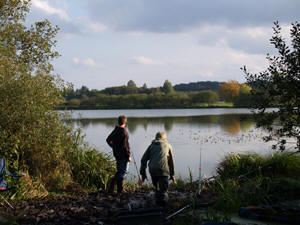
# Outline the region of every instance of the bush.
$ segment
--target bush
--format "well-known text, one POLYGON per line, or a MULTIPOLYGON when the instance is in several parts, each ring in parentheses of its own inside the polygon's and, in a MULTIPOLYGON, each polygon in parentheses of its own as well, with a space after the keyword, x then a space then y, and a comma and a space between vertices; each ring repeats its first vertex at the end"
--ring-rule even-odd
POLYGON ((300 170, 299 161, 300 163, 300 155, 286 152, 267 156, 262 156, 255 154, 230 154, 220 163, 217 169, 217 174, 214 181, 206 184, 206 188, 211 192, 216 194, 216 198, 214 202, 214 207, 224 212, 230 212, 237 211, 239 207, 243 206, 267 204, 275 204, 282 201, 294 200, 300 198, 300 183, 298 177, 300 170))
MULTIPOLYGON (((77 166, 86 171, 86 178, 90 179, 91 174, 96 174, 102 178, 106 176, 102 166, 93 171, 89 171, 92 157, 97 162, 106 162, 106 169, 111 166, 109 158, 92 150, 84 143, 82 135, 70 125, 65 124, 62 120, 63 115, 53 110, 63 102, 62 94, 67 85, 58 77, 52 74, 53 68, 50 61, 59 55, 54 49, 56 43, 54 39, 58 29, 57 27, 52 27, 49 21, 37 22, 28 29, 25 25, 25 16, 29 9, 29 1, 10 0, 12 1, 2 1, 0 5, 0 83, 0 156, 7 159, 9 170, 14 173, 21 171, 26 175, 23 181, 23 195, 31 189, 39 189, 43 192, 64 189, 70 184, 77 182, 85 187, 95 187, 95 181, 84 182, 78 178, 79 171, 73 169, 77 166), (79 161, 74 161, 75 155, 79 161)), ((97 187, 103 187, 100 183, 97 187)))

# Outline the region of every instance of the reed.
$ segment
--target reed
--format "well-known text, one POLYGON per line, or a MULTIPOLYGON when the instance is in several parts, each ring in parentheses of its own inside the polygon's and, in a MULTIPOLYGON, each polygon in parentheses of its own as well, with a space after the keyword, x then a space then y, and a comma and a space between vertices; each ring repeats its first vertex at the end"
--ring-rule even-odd
POLYGON ((106 190, 109 178, 114 174, 116 169, 110 155, 100 152, 94 149, 89 149, 87 150, 74 150, 73 154, 69 161, 71 168, 71 175, 74 182, 78 184, 85 189, 90 190, 99 190, 101 189, 106 190))
POLYGON ((227 155, 223 161, 219 165, 217 169, 217 174, 215 179, 207 184, 206 183, 206 188, 217 196, 214 201, 214 208, 226 212, 236 212, 241 206, 267 204, 275 204, 282 201, 300 199, 300 182, 298 178, 300 171, 300 155, 287 152, 283 153, 277 153, 267 156, 263 156, 256 154, 233 154, 227 155))

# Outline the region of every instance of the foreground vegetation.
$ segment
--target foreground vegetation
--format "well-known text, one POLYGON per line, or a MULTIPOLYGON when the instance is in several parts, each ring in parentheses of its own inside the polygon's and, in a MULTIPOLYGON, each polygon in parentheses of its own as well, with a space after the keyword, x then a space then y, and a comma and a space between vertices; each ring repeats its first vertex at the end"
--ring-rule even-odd
POLYGON ((224 161, 221 162, 217 170, 217 175, 213 182, 210 182, 207 187, 211 191, 215 193, 217 197, 214 206, 218 209, 227 212, 237 212, 238 208, 242 206, 257 205, 272 205, 282 201, 295 200, 300 198, 300 183, 299 179, 300 169, 300 154, 292 154, 289 152, 284 152, 264 157, 257 154, 250 154, 246 155, 238 154, 232 154, 227 156, 224 161))
POLYGON ((110 157, 92 148, 85 142, 80 130, 74 128, 73 124, 67 124, 61 120, 66 116, 53 110, 64 101, 62 94, 69 86, 53 73, 53 68, 51 61, 59 55, 55 50, 56 43, 55 38, 58 28, 53 26, 47 20, 36 23, 28 28, 25 21, 30 5, 30 1, 9 0, 0 1, 0 93, 0 157, 6 158, 9 171, 16 174, 20 173, 24 175, 16 193, 9 192, 6 197, 15 198, 30 198, 38 196, 45 196, 49 192, 66 190, 73 187, 94 189, 105 188, 107 176, 115 170, 110 157))
POLYGON ((171 190, 180 190, 194 193, 193 198, 187 202, 191 207, 185 210, 182 216, 173 223, 177 225, 184 224, 200 224, 204 221, 226 221, 230 221, 233 215, 237 217, 240 207, 253 206, 258 206, 266 205, 270 206, 287 201, 296 200, 300 198, 300 182, 298 178, 300 171, 300 153, 284 152, 286 153, 276 153, 272 155, 264 156, 257 154, 229 154, 219 163, 216 174, 213 178, 203 179, 199 190, 199 181, 195 181, 192 175, 188 178, 183 180, 179 179, 177 185, 171 184, 171 190), (208 204, 207 211, 199 210, 199 198, 201 203, 203 198, 208 204), (202 194, 198 195, 200 189, 202 194))
MULTIPOLYGON (((177 184, 171 184, 170 189, 171 193, 183 193, 177 196, 171 195, 168 207, 172 209, 169 214, 187 205, 191 205, 174 220, 172 224, 200 224, 205 221, 230 221, 233 215, 237 215, 239 208, 251 205, 271 205, 286 201, 299 199, 300 195, 300 182, 298 178, 300 171, 300 155, 297 153, 284 152, 266 156, 262 156, 257 154, 229 154, 225 158, 218 166, 216 175, 212 178, 204 178, 201 183, 201 193, 199 196, 199 183, 194 178, 192 174, 186 179, 177 178, 177 184), (207 203, 208 208, 204 211, 199 209, 199 201, 203 203, 207 203)), ((153 187, 148 185, 142 187, 133 182, 126 184, 127 193, 123 198, 135 198, 133 196, 146 197, 153 187)), ((90 192, 93 190, 103 190, 104 186, 97 189, 72 189, 63 193, 63 199, 71 204, 73 198, 81 198, 88 195, 81 193, 90 192)), ((86 168, 89 169, 90 173, 82 172, 89 178, 87 179, 82 176, 81 181, 85 182, 89 180, 91 182, 86 184, 88 188, 94 181, 99 182, 99 180, 93 179, 91 169, 86 164, 86 168)), ((62 195, 56 192, 56 197, 48 198, 44 198, 45 202, 54 198, 56 203, 56 207, 62 209, 67 206, 59 206, 62 195)), ((92 161, 86 161, 86 163, 94 163, 93 157, 87 157, 92 161)), ((36 199, 37 205, 34 207, 38 207, 42 202, 36 199)), ((114 174, 111 171, 106 174, 114 174)), ((111 199, 103 197, 101 201, 105 199, 111 199)), ((152 201, 149 198, 149 205, 152 201)), ((100 192, 102 197, 104 192, 100 192)), ((90 207, 93 208, 93 202, 90 207)), ((120 198, 116 195, 115 198, 120 198)))

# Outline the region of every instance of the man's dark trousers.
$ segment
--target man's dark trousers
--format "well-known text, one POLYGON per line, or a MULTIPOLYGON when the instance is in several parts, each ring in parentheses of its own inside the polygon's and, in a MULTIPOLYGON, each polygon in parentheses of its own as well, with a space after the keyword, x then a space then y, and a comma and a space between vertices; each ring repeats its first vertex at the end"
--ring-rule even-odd
POLYGON ((164 207, 165 205, 168 201, 168 196, 167 192, 168 188, 168 176, 153 176, 151 175, 152 182, 154 186, 156 191, 155 194, 155 200, 157 205, 164 207))

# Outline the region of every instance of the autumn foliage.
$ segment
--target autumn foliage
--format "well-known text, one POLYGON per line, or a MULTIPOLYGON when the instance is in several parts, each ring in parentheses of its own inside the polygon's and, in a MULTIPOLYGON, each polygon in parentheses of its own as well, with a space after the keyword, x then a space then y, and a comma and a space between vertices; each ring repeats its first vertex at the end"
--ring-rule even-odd
POLYGON ((240 85, 237 81, 233 80, 228 81, 220 85, 219 94, 223 97, 225 101, 229 102, 233 102, 235 98, 239 96, 240 92, 240 85))

